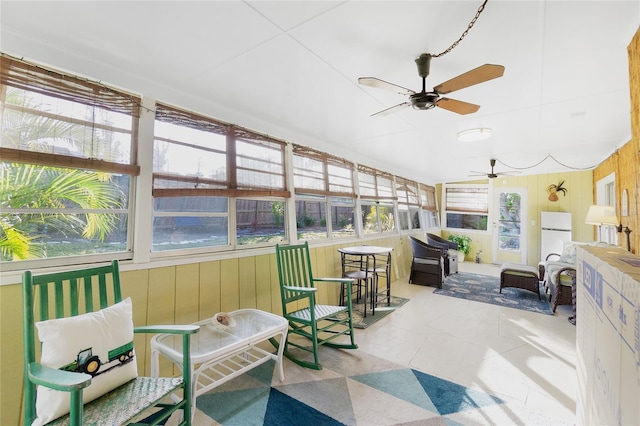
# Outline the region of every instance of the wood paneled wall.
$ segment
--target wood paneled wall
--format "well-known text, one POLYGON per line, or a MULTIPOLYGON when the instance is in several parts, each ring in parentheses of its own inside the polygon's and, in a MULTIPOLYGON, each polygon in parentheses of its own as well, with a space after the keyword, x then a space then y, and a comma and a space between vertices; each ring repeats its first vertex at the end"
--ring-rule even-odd
MULTIPOLYGON (((631 229, 630 239, 631 251, 638 254, 640 247, 640 221, 639 216, 640 210, 639 206, 640 200, 640 27, 628 47, 631 109, 632 139, 598 166, 593 172, 594 183, 610 174, 615 172, 616 186, 617 213, 622 225, 631 229), (621 217, 621 207, 622 195, 625 188, 628 193, 628 216, 621 217)), ((627 235, 623 232, 619 237, 619 245, 626 249, 627 246, 627 235)), ((596 189, 594 185, 594 199, 596 189)))

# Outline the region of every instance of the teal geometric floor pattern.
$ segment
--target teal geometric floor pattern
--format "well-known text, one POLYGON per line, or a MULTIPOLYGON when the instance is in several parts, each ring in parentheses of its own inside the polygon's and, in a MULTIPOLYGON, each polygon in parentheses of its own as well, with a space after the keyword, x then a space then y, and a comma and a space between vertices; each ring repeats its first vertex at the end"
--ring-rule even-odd
POLYGON ((197 398, 196 424, 249 425, 398 425, 461 425, 454 418, 461 413, 503 404, 501 399, 483 392, 461 386, 452 382, 363 353, 357 350, 341 350, 322 348, 321 357, 323 369, 319 371, 305 369, 285 359, 285 381, 279 381, 273 360, 197 398))

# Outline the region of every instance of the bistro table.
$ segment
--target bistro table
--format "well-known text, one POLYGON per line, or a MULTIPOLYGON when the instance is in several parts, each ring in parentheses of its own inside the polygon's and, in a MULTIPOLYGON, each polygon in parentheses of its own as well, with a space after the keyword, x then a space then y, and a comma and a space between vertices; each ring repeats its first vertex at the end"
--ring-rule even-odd
MULTIPOLYGON (((359 283, 358 292, 358 300, 360 295, 360 284, 364 283, 365 292, 364 311, 363 316, 366 317, 367 313, 367 299, 369 298, 370 306, 372 315, 375 315, 375 308, 377 304, 379 295, 378 284, 379 277, 382 275, 386 278, 386 292, 387 306, 390 306, 391 292, 391 257, 392 247, 371 246, 363 245, 341 248, 337 250, 341 253, 342 267, 342 276, 356 279, 359 283)), ((341 300, 344 300, 344 286, 341 291, 341 300)))

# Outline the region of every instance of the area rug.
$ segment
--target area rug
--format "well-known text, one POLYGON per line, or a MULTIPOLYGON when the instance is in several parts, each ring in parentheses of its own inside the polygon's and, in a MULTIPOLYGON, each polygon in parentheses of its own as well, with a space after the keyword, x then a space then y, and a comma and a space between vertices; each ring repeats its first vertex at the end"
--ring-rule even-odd
POLYGON ((386 297, 384 300, 380 299, 373 315, 370 308, 370 305, 367 306, 367 316, 364 318, 364 304, 360 303, 353 303, 353 323, 354 327, 363 329, 370 326, 402 306, 409 301, 409 299, 393 296, 390 297, 390 306, 387 306, 386 297))
POLYGON ((503 288, 500 294, 500 279, 497 277, 468 273, 460 272, 446 277, 443 283, 442 289, 436 289, 433 293, 442 295, 519 309, 540 313, 553 315, 550 304, 542 286, 540 289, 541 300, 538 299, 538 295, 530 291, 517 288, 503 288))
POLYGON ((324 369, 317 371, 303 368, 285 359, 285 381, 280 383, 273 360, 197 398, 194 426, 225 425, 366 425, 460 425, 462 419, 484 419, 483 411, 505 403, 501 399, 481 391, 465 387, 443 379, 408 368, 356 350, 340 350, 322 347, 320 357, 324 369))

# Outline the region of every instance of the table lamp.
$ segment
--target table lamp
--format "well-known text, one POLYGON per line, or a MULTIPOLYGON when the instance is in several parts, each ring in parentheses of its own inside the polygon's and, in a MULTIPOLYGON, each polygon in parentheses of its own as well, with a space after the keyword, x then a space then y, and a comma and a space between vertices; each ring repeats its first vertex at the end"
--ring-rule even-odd
POLYGON ((614 207, 605 205, 590 205, 585 221, 586 224, 598 225, 598 241, 601 241, 601 225, 612 225, 616 226, 618 222, 614 207))

